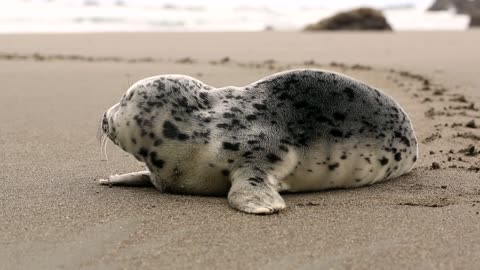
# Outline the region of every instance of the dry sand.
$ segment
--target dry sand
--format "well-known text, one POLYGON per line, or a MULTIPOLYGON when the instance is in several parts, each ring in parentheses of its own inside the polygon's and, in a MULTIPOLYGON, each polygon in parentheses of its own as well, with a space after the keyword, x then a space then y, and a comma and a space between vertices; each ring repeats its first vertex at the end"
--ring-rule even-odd
POLYGON ((0 37, 0 269, 200 269, 478 269, 480 262, 480 181, 479 165, 480 128, 472 128, 471 119, 480 126, 480 77, 479 30, 460 33, 337 33, 333 34, 291 33, 214 33, 43 35, 16 35, 0 37), (103 111, 117 101, 131 83, 143 77, 165 73, 180 73, 194 76, 214 86, 244 85, 276 71, 297 67, 309 67, 335 70, 357 78, 384 90, 398 100, 412 118, 420 144, 420 157, 416 167, 411 173, 392 181, 363 188, 283 196, 289 208, 277 215, 267 216, 246 215, 229 208, 225 198, 183 196, 162 194, 152 188, 110 188, 97 185, 94 180, 116 172, 128 172, 142 168, 133 159, 113 147, 109 147, 110 161, 103 161, 96 138, 97 125, 103 111), (431 169, 434 161, 440 169, 431 169), (475 147, 463 152, 470 144, 475 147))

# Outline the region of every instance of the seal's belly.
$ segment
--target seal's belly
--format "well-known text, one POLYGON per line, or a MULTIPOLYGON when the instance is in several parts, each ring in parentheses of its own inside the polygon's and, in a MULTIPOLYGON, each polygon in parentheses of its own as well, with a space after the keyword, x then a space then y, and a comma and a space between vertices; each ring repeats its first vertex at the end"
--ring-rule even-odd
POLYGON ((416 145, 406 149, 393 149, 387 152, 381 147, 382 143, 376 143, 371 141, 367 143, 354 143, 330 145, 320 144, 303 154, 297 152, 298 160, 294 169, 279 184, 283 190, 294 192, 303 191, 313 191, 334 188, 339 188, 358 187, 393 178, 401 175, 409 171, 414 165, 417 153, 416 145))

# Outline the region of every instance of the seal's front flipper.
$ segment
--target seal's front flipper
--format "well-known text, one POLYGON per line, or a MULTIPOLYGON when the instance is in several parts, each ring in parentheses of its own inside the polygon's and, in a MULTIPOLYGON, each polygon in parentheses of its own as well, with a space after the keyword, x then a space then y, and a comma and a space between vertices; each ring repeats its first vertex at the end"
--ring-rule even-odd
POLYGON ((232 185, 228 194, 228 201, 231 207, 247 213, 258 214, 270 214, 278 212, 286 207, 284 200, 273 186, 267 181, 267 177, 263 175, 256 175, 256 176, 240 173, 236 173, 237 177, 235 177, 235 172, 232 181, 232 185))
POLYGON ((98 183, 102 185, 115 186, 129 186, 144 187, 148 187, 153 186, 151 180, 149 171, 142 171, 138 172, 131 173, 118 175, 118 174, 114 175, 110 175, 108 179, 98 179, 98 183))

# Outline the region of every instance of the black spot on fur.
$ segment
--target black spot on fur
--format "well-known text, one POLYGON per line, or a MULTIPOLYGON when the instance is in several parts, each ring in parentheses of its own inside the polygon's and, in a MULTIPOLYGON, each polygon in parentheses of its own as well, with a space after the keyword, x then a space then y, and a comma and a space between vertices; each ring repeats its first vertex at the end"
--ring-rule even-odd
POLYGON ((349 138, 354 134, 351 132, 347 132, 344 136, 344 138, 349 138))
POLYGON ((354 94, 354 90, 348 87, 346 87, 343 91, 346 95, 348 99, 348 101, 352 102, 353 101, 355 96, 354 94))
POLYGON ((339 167, 339 163, 335 163, 328 166, 328 167, 330 171, 332 171, 339 167))
POLYGON ((291 145, 293 144, 288 140, 286 139, 281 139, 280 142, 284 144, 291 145))
POLYGON ((235 116, 235 114, 226 112, 226 113, 223 114, 223 117, 226 118, 234 118, 235 116))
POLYGON ((255 109, 260 110, 267 110, 267 106, 262 104, 256 104, 258 103, 252 105, 255 109))
POLYGON ((282 93, 278 96, 279 100, 283 100, 290 99, 291 97, 291 96, 284 92, 285 93, 282 93))
POLYGON ((385 157, 381 157, 383 158, 379 160, 380 164, 383 166, 387 164, 388 164, 389 160, 389 159, 385 157))
POLYGON ((258 140, 248 140, 247 143, 251 145, 254 144, 260 143, 260 141, 258 140))
POLYGON ((402 159, 401 154, 400 152, 399 152, 395 154, 394 157, 396 161, 400 161, 402 159))
POLYGON ((161 159, 158 159, 157 157, 157 153, 155 152, 151 152, 150 155, 150 160, 153 165, 158 168, 163 168, 163 167, 165 163, 165 161, 161 159))
POLYGON ((371 164, 371 162, 370 158, 366 157, 367 158, 363 158, 370 164, 371 164))
POLYGON ((126 98, 127 101, 130 101, 135 93, 135 90, 132 90, 126 98))
POLYGON ((257 119, 257 116, 252 114, 251 115, 247 115, 246 118, 247 120, 252 121, 257 119))
POLYGON ((254 151, 265 150, 265 148, 260 146, 257 146, 251 149, 254 151))
POLYGON ((320 123, 325 123, 331 126, 334 126, 334 124, 332 120, 322 115, 317 115, 315 118, 316 121, 320 123))
POLYGON ((208 94, 204 92, 202 92, 199 94, 200 98, 205 100, 208 99, 208 94))
POLYGON ((221 171, 224 176, 228 176, 230 173, 230 171, 226 169, 225 169, 221 171))
POLYGON ((292 105, 297 109, 304 108, 308 106, 308 102, 304 100, 296 102, 292 105))
POLYGON ((231 126, 230 125, 225 123, 222 123, 215 125, 220 128, 227 129, 231 126))
POLYGON ((239 149, 240 143, 233 143, 227 142, 223 142, 223 147, 224 149, 234 151, 238 151, 239 149))
POLYGON ((275 163, 282 160, 281 158, 276 155, 272 153, 270 153, 266 155, 267 158, 270 163, 275 163))
POLYGON ((239 119, 232 119, 231 123, 233 127, 234 126, 237 127, 241 129, 243 129, 246 127, 242 125, 241 124, 241 123, 239 119))
POLYGON ((147 157, 148 155, 148 151, 147 149, 142 147, 142 149, 141 147, 138 153, 140 155, 143 157, 147 157))
POLYGON ((173 139, 177 139, 183 141, 188 139, 189 137, 188 135, 181 133, 178 129, 176 125, 167 120, 167 121, 164 122, 163 129, 163 134, 166 138, 173 139))
POLYGON ((411 144, 409 139, 400 132, 397 131, 394 133, 396 138, 399 138, 402 143, 403 143, 408 147, 410 147, 411 144))
POLYGON ((189 136, 185 134, 181 133, 182 134, 179 134, 177 138, 179 138, 177 139, 183 141, 189 139, 189 136))
POLYGON ((346 117, 345 114, 337 112, 335 112, 334 111, 333 116, 335 120, 344 121, 346 117))
POLYGON ((161 91, 161 90, 165 89, 165 84, 160 80, 156 80, 155 82, 157 86, 156 85, 157 89, 157 90, 161 91))
POLYGON ((341 131, 337 129, 332 129, 330 132, 331 135, 335 137, 342 137, 343 135, 342 131, 341 131))
POLYGON ((417 160, 417 156, 414 156, 412 160, 414 161, 412 162, 416 162, 417 160))
POLYGON ((246 152, 242 155, 242 156, 246 158, 252 158, 253 152, 249 151, 248 151, 246 152))

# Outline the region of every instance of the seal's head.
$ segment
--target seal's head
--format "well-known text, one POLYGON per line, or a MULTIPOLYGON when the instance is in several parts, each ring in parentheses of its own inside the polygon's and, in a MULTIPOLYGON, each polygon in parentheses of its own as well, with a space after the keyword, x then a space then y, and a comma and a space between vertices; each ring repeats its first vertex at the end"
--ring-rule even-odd
POLYGON ((191 130, 190 119, 194 118, 204 110, 212 108, 208 92, 212 88, 191 77, 180 75, 163 75, 142 79, 130 87, 117 104, 113 106, 103 114, 101 122, 101 143, 104 148, 107 138, 116 145, 128 153, 132 154, 137 160, 143 161, 147 158, 145 154, 151 152, 155 148, 163 147, 166 139, 177 142, 184 142, 192 136, 186 132, 191 130))
POLYGON ((128 110, 125 110, 125 107, 122 107, 121 103, 117 103, 106 111, 102 116, 101 125, 101 143, 104 148, 108 138, 116 145, 125 151, 129 153, 133 153, 134 149, 135 139, 134 140, 136 131, 130 120, 128 118, 128 110))

